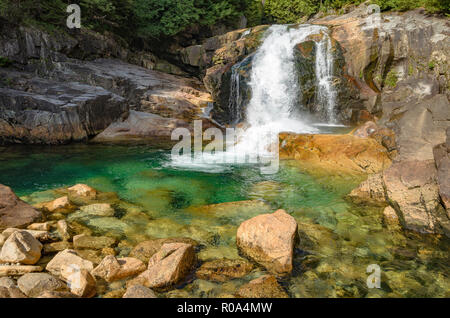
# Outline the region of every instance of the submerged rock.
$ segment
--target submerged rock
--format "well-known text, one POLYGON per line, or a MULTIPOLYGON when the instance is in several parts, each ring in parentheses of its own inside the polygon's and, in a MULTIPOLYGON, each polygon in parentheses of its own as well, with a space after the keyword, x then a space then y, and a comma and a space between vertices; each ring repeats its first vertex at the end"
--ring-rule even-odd
POLYGON ((237 278, 243 277, 250 273, 254 266, 250 263, 244 260, 232 259, 220 259, 217 260, 206 262, 196 271, 197 278, 212 281, 221 282, 225 282, 232 279, 237 278))
POLYGON ((36 264, 39 260, 41 256, 41 252, 43 245, 37 240, 27 231, 16 231, 11 234, 4 244, 1 251, 0 256, 0 261, 7 263, 19 263, 23 264, 30 265, 36 264))
POLYGON ((369 176, 367 180, 363 182, 356 188, 347 196, 351 201, 357 204, 369 204, 377 206, 383 206, 387 204, 385 194, 383 183, 383 178, 382 173, 378 173, 369 176))
POLYGON ((142 285, 149 288, 153 288, 166 289, 180 282, 192 269, 195 263, 195 254, 193 246, 189 244, 179 243, 170 243, 168 244, 164 244, 158 252, 150 258, 147 270, 134 279, 127 283, 128 287, 135 285, 142 285))
POLYGON ((154 292, 150 289, 144 286, 140 285, 135 285, 135 286, 128 287, 126 292, 123 296, 123 298, 158 298, 154 292))
POLYGON ((42 214, 38 211, 18 198, 10 188, 6 186, 0 184, 0 229, 5 228, 12 227, 23 228, 29 225, 38 221, 42 218, 42 214))
POLYGON ((73 211, 75 207, 71 204, 68 197, 64 196, 49 202, 43 203, 36 205, 36 208, 52 213, 61 213, 65 214, 69 213, 73 211))
POLYGON ((284 291, 278 283, 276 278, 270 275, 266 275, 251 281, 247 284, 244 285, 238 290, 237 295, 243 298, 289 298, 288 294, 284 291))
POLYGON ((237 231, 236 243, 240 251, 246 256, 260 264, 276 275, 288 275, 292 270, 293 251, 298 235, 297 231, 298 229, 297 223, 293 217, 288 214, 283 210, 279 210, 271 214, 260 215, 244 222, 240 226, 237 231))
POLYGON ((116 240, 112 238, 108 237, 103 237, 91 236, 83 234, 81 234, 73 237, 73 245, 75 249, 90 249, 101 250, 104 248, 108 248, 114 246, 116 242, 116 240))
POLYGON ((41 266, 23 265, 1 265, 0 268, 0 277, 15 276, 20 276, 28 273, 39 272, 43 271, 43 269, 41 266))
POLYGON ((199 244, 195 240, 188 238, 169 238, 165 239, 159 239, 144 241, 135 246, 128 256, 136 258, 148 264, 149 259, 155 254, 159 251, 164 244, 175 243, 182 243, 189 244, 195 247, 199 244))

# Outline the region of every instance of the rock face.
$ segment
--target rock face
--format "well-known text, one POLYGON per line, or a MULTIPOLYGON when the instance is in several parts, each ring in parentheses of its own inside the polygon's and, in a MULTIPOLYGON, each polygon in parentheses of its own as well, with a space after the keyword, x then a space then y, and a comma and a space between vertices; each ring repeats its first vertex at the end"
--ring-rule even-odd
POLYGON ((447 211, 447 215, 450 217, 450 162, 450 128, 447 129, 447 143, 436 146, 434 150, 434 155, 437 168, 437 172, 439 191, 441 200, 443 205, 447 211))
POLYGON ((37 240, 27 231, 16 231, 12 234, 11 234, 4 244, 1 251, 0 256, 0 261, 7 263, 19 263, 27 265, 31 265, 36 264, 39 260, 41 256, 41 252, 43 245, 37 240))
POLYGON ((128 282, 128 286, 137 285, 142 285, 149 288, 156 288, 165 289, 180 282, 192 269, 195 263, 195 253, 192 245, 181 243, 170 243, 168 244, 164 244, 158 252, 150 258, 147 270, 134 279, 128 282))
POLYGON ((188 128, 190 123, 179 119, 167 118, 154 114, 134 111, 130 111, 127 117, 110 125, 109 127, 95 138, 93 142, 122 142, 145 141, 163 137, 162 138, 170 140, 171 135, 174 128, 181 127, 188 128))
POLYGON ((353 174, 372 173, 377 173, 387 168, 391 163, 387 149, 372 138, 360 138, 350 135, 302 135, 283 133, 280 136, 280 158, 285 159, 295 159, 301 161, 306 167, 327 169, 329 171, 341 171, 353 174))
POLYGON ((270 272, 280 276, 288 274, 292 271, 293 250, 298 236, 298 228, 295 219, 283 210, 279 210, 272 214, 268 214, 260 215, 244 222, 239 227, 237 232, 236 243, 240 251, 246 256, 267 268, 270 272))
POLYGON ((18 198, 10 188, 6 186, 0 184, 0 229, 4 229, 10 227, 23 228, 29 225, 38 221, 42 218, 42 214, 38 211, 18 198))
POLYGON ((250 273, 253 268, 253 264, 243 260, 221 259, 204 263, 196 272, 197 278, 207 280, 219 282, 223 282, 227 281, 231 279, 238 278, 242 277, 250 273))
POLYGON ((390 203, 398 212, 406 228, 426 233, 435 233, 442 232, 441 226, 448 227, 450 221, 445 213, 444 213, 439 201, 439 189, 436 181, 437 175, 435 164, 433 160, 425 161, 405 161, 394 164, 384 172, 383 177, 387 197, 390 203))
MULTIPOLYGON (((0 88, 0 143, 49 144, 57 144, 72 141, 85 140, 89 137, 97 134, 106 128, 110 123, 119 118, 126 109, 126 104, 123 98, 100 87, 95 87, 79 83, 65 83, 39 78, 32 78, 22 85, 29 87, 27 91, 20 90, 20 87, 0 88)), ((28 74, 20 73, 8 76, 15 76, 23 82, 28 74)))
POLYGON ((278 283, 275 277, 270 275, 266 275, 251 281, 247 284, 244 285, 238 290, 237 295, 243 298, 288 298, 287 294, 281 287, 278 283))
POLYGON ((18 279, 17 283, 19 288, 23 293, 29 297, 36 297, 40 296, 43 292, 62 291, 67 290, 67 286, 63 282, 56 278, 51 275, 44 273, 30 273, 24 275, 18 279))
POLYGON ((153 69, 185 75, 182 71, 170 64, 157 58, 150 53, 144 54, 130 52, 105 36, 84 30, 74 37, 57 32, 51 35, 36 28, 12 26, 5 22, 0 30, 0 56, 5 57, 22 66, 23 72, 4 68, 0 69, 0 76, 9 80, 0 82, 0 144, 14 143, 33 144, 57 144, 85 140, 98 134, 116 120, 123 121, 122 116, 126 117, 129 110, 150 113, 171 119, 173 123, 185 125, 194 119, 203 117, 203 110, 212 99, 199 80, 166 74, 153 69), (123 61, 129 61, 143 66, 129 64, 123 61), (112 57, 121 59, 104 59, 100 57, 112 57), (93 61, 79 60, 87 57, 93 61))

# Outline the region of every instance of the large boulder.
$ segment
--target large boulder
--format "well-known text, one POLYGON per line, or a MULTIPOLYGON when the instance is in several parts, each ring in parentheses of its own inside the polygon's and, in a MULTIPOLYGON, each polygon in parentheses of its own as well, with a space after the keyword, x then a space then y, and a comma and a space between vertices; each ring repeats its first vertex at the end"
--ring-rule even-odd
POLYGON ((4 244, 1 251, 0 256, 0 261, 7 263, 19 263, 27 265, 31 265, 36 264, 39 260, 41 256, 41 252, 43 245, 28 232, 26 231, 16 231, 11 234, 4 244))
POLYGON ((449 223, 449 219, 444 210, 440 204, 439 195, 439 188, 437 182, 437 172, 434 160, 426 160, 424 161, 403 161, 395 163, 383 173, 383 180, 387 198, 389 202, 399 215, 404 226, 409 229, 425 233, 442 233, 443 227, 448 229, 449 223))
POLYGON ((293 268, 292 262, 293 260, 293 251, 298 235, 298 228, 296 220, 283 210, 279 210, 271 214, 264 214, 255 217, 242 223, 239 227, 237 231, 236 243, 240 251, 246 256, 267 268, 270 272, 280 276, 290 274, 293 268))
POLYGON ((18 198, 10 188, 6 186, 0 184, 0 229, 4 229, 10 227, 23 228, 29 225, 38 221, 42 218, 42 213, 35 209, 18 198))
POLYGON ((297 159, 304 167, 315 169, 320 168, 329 171, 337 171, 352 174, 368 174, 381 172, 388 167, 391 163, 387 149, 372 138, 361 138, 350 135, 302 135, 287 133, 282 133, 280 136, 280 158, 285 159, 297 159))
POLYGON ((149 288, 153 288, 166 289, 180 282, 192 269, 195 264, 195 254, 193 246, 189 244, 179 243, 171 243, 167 244, 164 244, 158 252, 150 258, 147 270, 134 279, 128 282, 128 287, 135 285, 142 285, 149 288))

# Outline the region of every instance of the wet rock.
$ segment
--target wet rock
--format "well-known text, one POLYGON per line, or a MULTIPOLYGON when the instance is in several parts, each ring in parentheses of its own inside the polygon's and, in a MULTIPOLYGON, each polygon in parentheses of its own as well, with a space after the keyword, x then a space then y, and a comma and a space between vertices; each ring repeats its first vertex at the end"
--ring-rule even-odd
POLYGON ((166 239, 159 239, 144 241, 135 246, 128 256, 138 259, 145 263, 148 263, 149 259, 155 254, 159 251, 164 244, 175 243, 182 243, 189 244, 195 247, 199 244, 195 240, 188 238, 170 238, 166 239))
POLYGON ((442 203, 445 208, 446 208, 448 216, 450 217, 450 177, 449 179, 450 172, 450 127, 447 130, 447 143, 439 145, 434 148, 434 156, 436 164, 437 170, 437 179, 439 188, 439 192, 442 203))
POLYGON ((140 274, 147 269, 144 263, 138 259, 129 257, 116 259, 114 256, 106 256, 98 266, 94 269, 93 274, 104 279, 108 282, 119 280, 140 274))
POLYGON ((321 168, 330 171, 335 171, 353 174, 372 174, 380 172, 390 166, 391 162, 387 150, 375 140, 370 138, 360 138, 349 135, 301 135, 286 133, 280 134, 280 158, 299 160, 305 167, 314 169, 321 168))
POLYGON ((384 172, 383 179, 389 201, 399 215, 404 226, 409 229, 425 233, 437 233, 441 232, 441 223, 448 221, 448 217, 441 211, 439 197, 439 189, 436 181, 437 173, 434 161, 430 160, 424 161, 407 161, 397 162, 384 172))
POLYGON ((31 297, 37 297, 41 294, 45 292, 54 291, 63 291, 67 290, 67 286, 60 280, 51 275, 44 273, 30 273, 24 275, 18 279, 17 283, 19 288, 26 296, 31 297))
POLYGON ((69 213, 73 211, 75 207, 71 204, 68 197, 64 196, 49 202, 44 203, 36 205, 36 207, 47 212, 52 213, 61 213, 65 214, 69 213))
POLYGON ((74 250, 68 249, 58 253, 47 265, 45 269, 52 274, 59 277, 61 276, 61 271, 63 266, 74 266, 80 269, 85 269, 91 272, 94 268, 92 262, 85 260, 79 256, 74 250))
POLYGON ((50 225, 47 221, 46 223, 34 223, 28 226, 27 228, 28 230, 41 231, 46 231, 46 232, 50 231, 50 225))
POLYGON ((96 292, 96 281, 95 279, 88 270, 72 265, 63 265, 61 268, 61 272, 60 276, 67 284, 72 294, 81 297, 86 298, 90 298, 95 296, 96 292))
POLYGON ((154 292, 150 289, 144 286, 140 285, 135 285, 130 287, 128 287, 126 292, 123 296, 123 298, 158 298, 154 292))
POLYGON ((18 287, 15 286, 11 287, 1 287, 0 285, 0 299, 3 298, 27 298, 26 295, 23 294, 18 287))
POLYGON ((197 278, 210 281, 223 282, 236 278, 239 278, 245 276, 250 273, 254 266, 250 263, 246 261, 242 260, 224 259, 216 260, 204 263, 196 272, 197 278))
POLYGON ((39 221, 42 217, 42 213, 35 209, 18 198, 10 188, 6 186, 0 184, 0 229, 4 229, 10 227, 23 228, 31 224, 39 221))
POLYGON ((287 298, 289 297, 285 291, 281 287, 278 283, 276 278, 270 275, 266 275, 251 281, 247 284, 244 285, 238 290, 237 295, 243 298, 287 298))
POLYGON ((78 296, 66 291, 45 291, 36 298, 49 298, 53 299, 66 298, 78 298, 78 296))
POLYGON ((22 265, 0 265, 0 277, 15 276, 20 276, 28 273, 39 272, 40 272, 44 269, 40 266, 22 265))
POLYGON ((63 220, 59 220, 56 225, 58 234, 59 234, 62 240, 67 241, 71 239, 71 229, 67 221, 63 220))
POLYGON ((116 122, 112 124, 100 134, 93 139, 93 142, 128 142, 148 140, 154 140, 163 137, 169 140, 174 129, 180 127, 189 128, 189 122, 179 119, 169 118, 165 118, 159 115, 148 113, 134 111, 130 111, 128 116, 124 119, 116 122))
POLYGON ((81 207, 79 211, 71 214, 68 218, 69 221, 73 221, 88 222, 91 218, 108 217, 114 217, 114 210, 110 204, 104 203, 99 203, 97 204, 93 204, 81 207))
POLYGON ((6 241, 3 246, 0 255, 0 261, 7 263, 19 263, 27 265, 31 265, 36 264, 39 260, 41 256, 42 244, 32 236, 29 232, 25 231, 17 231, 12 233, 6 241))
POLYGON ((16 286, 16 283, 12 278, 8 277, 1 277, 0 280, 0 287, 5 287, 7 288, 16 286))
POLYGON ((383 184, 383 178, 381 173, 369 175, 368 179, 362 183, 356 188, 346 197, 356 204, 361 204, 365 205, 368 204, 377 206, 381 206, 386 205, 386 201, 384 189, 383 184))
POLYGON ((92 262, 94 267, 99 264, 102 260, 104 256, 101 250, 85 249, 75 249, 75 252, 82 258, 88 261, 92 262))
POLYGON ((135 285, 142 285, 149 288, 154 288, 165 289, 178 283, 191 271, 195 263, 195 254, 193 246, 189 244, 179 243, 170 243, 168 244, 164 244, 158 252, 150 258, 147 270, 134 279, 127 283, 128 287, 135 285))
POLYGON ((389 206, 385 208, 383 212, 383 219, 384 223, 388 228, 395 229, 399 229, 400 227, 400 222, 397 214, 395 210, 390 206, 389 206))
POLYGON ((115 239, 109 237, 105 237, 91 236, 83 234, 81 234, 73 237, 73 245, 75 249, 87 249, 102 250, 103 248, 107 248, 111 247, 115 245, 116 241, 115 239))
POLYGON ((52 240, 52 238, 49 232, 47 231, 27 230, 22 230, 15 228, 7 228, 2 232, 2 236, 6 239, 8 238, 14 233, 18 231, 24 231, 32 235, 33 237, 41 242, 47 242, 52 240))
POLYGON ((65 241, 59 241, 61 242, 57 242, 46 244, 44 244, 43 249, 43 253, 46 254, 50 254, 63 251, 67 249, 73 249, 73 245, 71 242, 65 241))
POLYGON ((83 197, 93 199, 95 199, 97 195, 97 191, 87 185, 83 184, 78 184, 68 188, 69 195, 75 197, 83 197))
POLYGON ((298 237, 297 228, 297 223, 293 217, 288 214, 283 210, 279 210, 272 214, 268 214, 260 215, 244 222, 239 227, 237 232, 236 243, 240 251, 246 256, 265 267, 271 272, 278 275, 284 275, 289 274, 292 270, 293 249, 298 237))

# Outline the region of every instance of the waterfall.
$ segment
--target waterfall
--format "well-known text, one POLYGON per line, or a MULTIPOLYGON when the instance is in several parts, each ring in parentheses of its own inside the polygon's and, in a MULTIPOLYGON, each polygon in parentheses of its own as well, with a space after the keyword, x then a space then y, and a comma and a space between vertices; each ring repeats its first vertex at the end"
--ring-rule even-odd
POLYGON ((240 135, 239 142, 236 146, 236 151, 258 151, 258 143, 264 142, 268 146, 280 132, 309 133, 317 133, 319 130, 305 120, 298 107, 300 90, 294 57, 294 49, 296 45, 306 40, 312 34, 323 34, 323 38, 320 42, 316 42, 316 62, 317 98, 319 103, 324 103, 329 121, 334 121, 334 105, 336 99, 332 84, 333 59, 331 53, 331 44, 327 27, 315 25, 301 25, 297 27, 285 25, 274 25, 269 28, 267 35, 255 56, 252 65, 250 85, 252 93, 252 97, 246 109, 246 118, 249 128, 240 135), (261 140, 261 137, 270 132, 273 137, 269 140, 261 140))
POLYGON ((244 106, 246 123, 235 132, 237 138, 226 139, 226 149, 222 152, 211 154, 204 154, 201 160, 179 157, 171 164, 174 166, 195 169, 217 171, 223 163, 249 163, 256 163, 253 158, 275 158, 278 162, 278 135, 282 132, 307 133, 319 133, 317 125, 309 121, 307 116, 300 106, 302 101, 301 91, 295 60, 295 48, 298 44, 316 37, 308 37, 312 35, 321 35, 321 39, 315 41, 316 51, 315 73, 316 81, 316 100, 325 110, 329 122, 335 122, 334 108, 336 101, 336 94, 332 85, 333 73, 333 59, 331 42, 327 27, 315 25, 274 25, 269 28, 261 46, 254 55, 233 66, 231 70, 230 91, 228 109, 231 113, 232 124, 237 124, 242 120, 241 116, 244 106), (244 67, 248 67, 251 58, 250 80, 247 84, 251 90, 251 97, 247 105, 243 105, 241 74, 244 67))
POLYGON ((231 71, 232 72, 230 80, 230 92, 228 108, 230 112, 231 118, 231 124, 235 124, 241 121, 241 107, 240 84, 240 69, 241 63, 234 64, 231 71))
POLYGON ((332 44, 329 36, 324 36, 324 39, 316 44, 316 63, 315 68, 317 83, 317 103, 324 107, 326 117, 329 123, 333 124, 336 123, 335 107, 337 94, 333 84, 333 77, 334 61, 332 53, 332 44))

